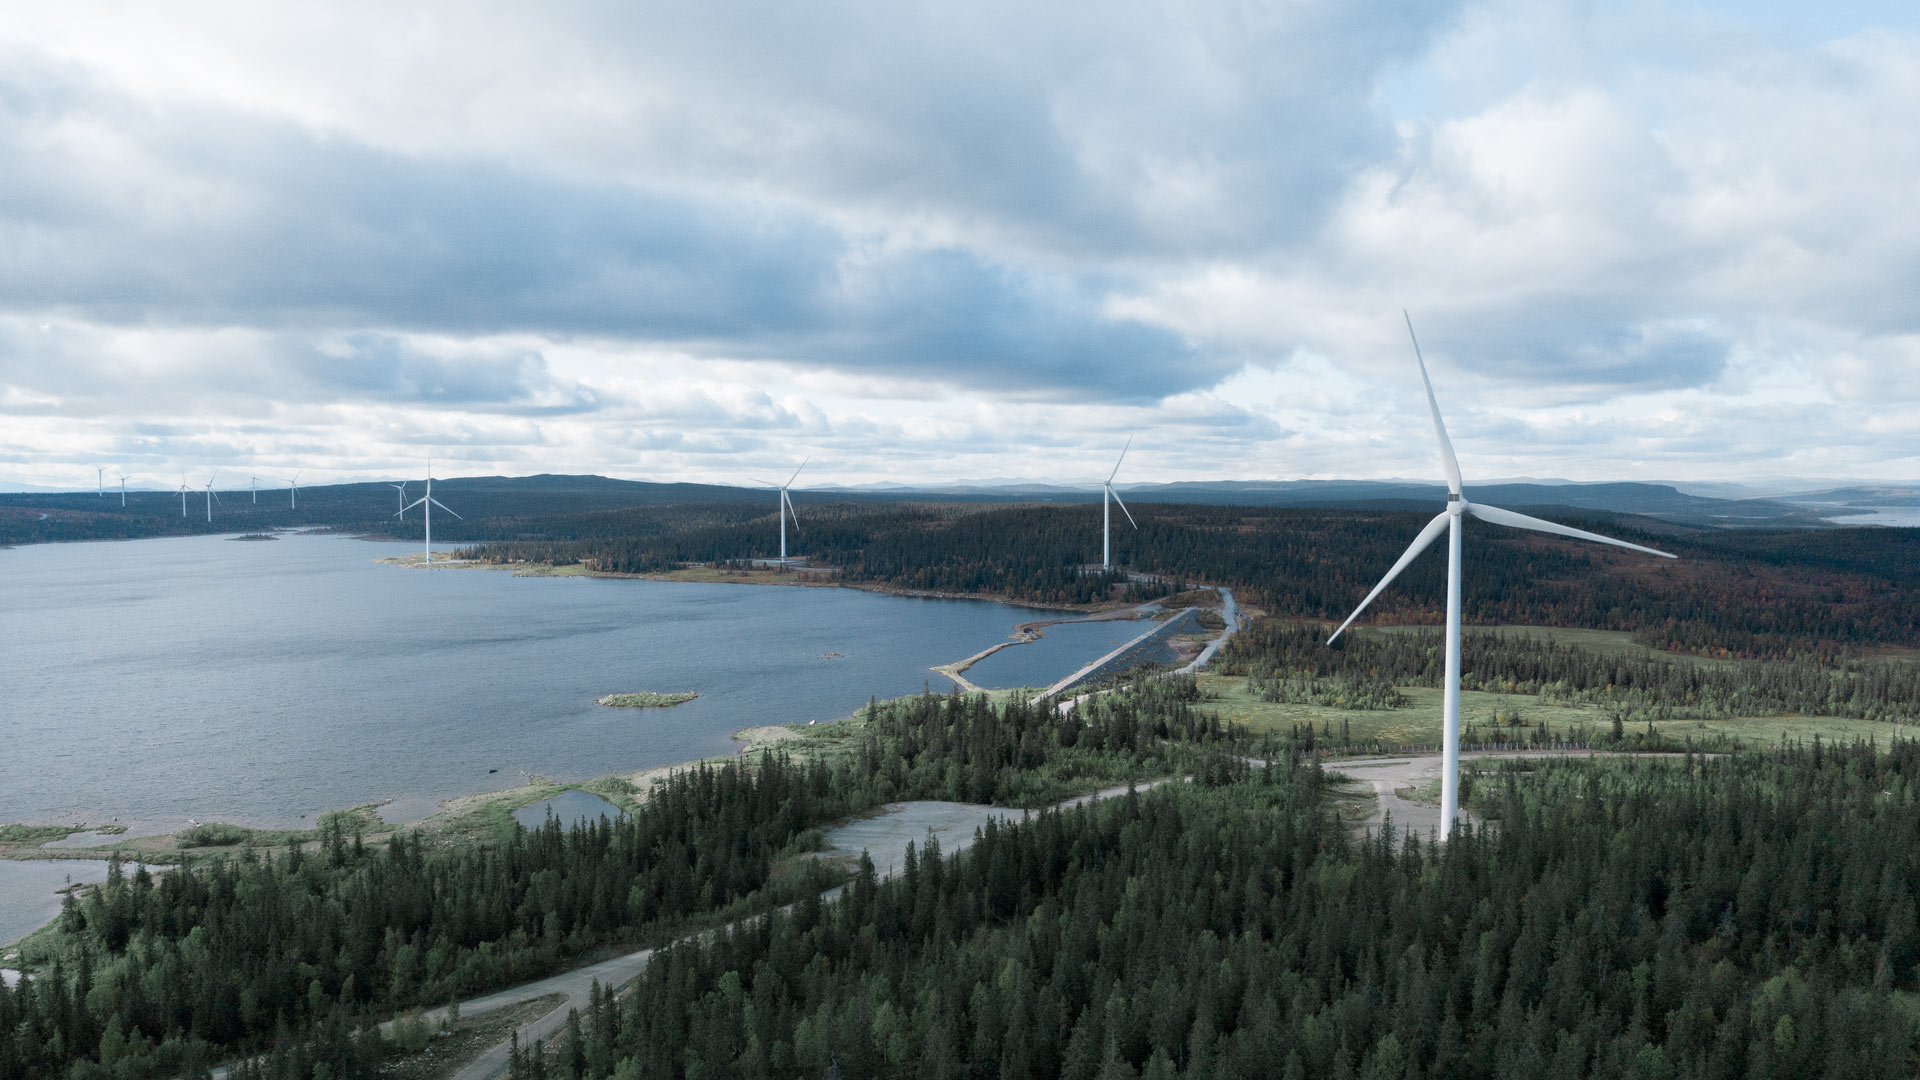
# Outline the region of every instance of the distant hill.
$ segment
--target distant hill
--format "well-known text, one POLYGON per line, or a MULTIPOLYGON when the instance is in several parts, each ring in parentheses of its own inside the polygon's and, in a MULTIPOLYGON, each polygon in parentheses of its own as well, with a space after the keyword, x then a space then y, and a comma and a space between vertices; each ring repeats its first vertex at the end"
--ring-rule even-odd
MULTIPOLYGON (((295 510, 284 487, 261 490, 257 504, 245 489, 221 489, 212 524, 205 520, 204 495, 190 492, 187 515, 181 516, 177 492, 130 491, 123 510, 117 492, 0 493, 0 543, 188 534, 316 525, 391 535, 416 535, 417 524, 394 520, 400 496, 388 482, 302 487, 295 510)), ((655 506, 728 507, 729 517, 750 517, 774 505, 771 491, 758 487, 623 480, 594 475, 541 474, 524 477, 488 476, 435 479, 435 495, 465 520, 436 518, 435 535, 450 541, 493 539, 516 533, 515 520, 655 506)), ((1543 513, 1590 512, 1636 515, 1689 527, 1823 527, 1828 517, 1873 507, 1913 505, 1917 493, 1911 488, 1849 488, 1784 499, 1722 499, 1684 493, 1670 484, 1507 482, 1467 488, 1470 498, 1509 508, 1543 513)), ((1402 481, 1301 480, 1183 482, 1119 487, 1128 503, 1304 508, 1433 511, 1445 501, 1445 489, 1437 484, 1402 481)), ((954 486, 794 489, 796 503, 884 504, 923 501, 979 503, 1098 503, 1098 486, 987 482, 954 486)), ((422 481, 409 480, 405 494, 409 503, 424 491, 422 481)))

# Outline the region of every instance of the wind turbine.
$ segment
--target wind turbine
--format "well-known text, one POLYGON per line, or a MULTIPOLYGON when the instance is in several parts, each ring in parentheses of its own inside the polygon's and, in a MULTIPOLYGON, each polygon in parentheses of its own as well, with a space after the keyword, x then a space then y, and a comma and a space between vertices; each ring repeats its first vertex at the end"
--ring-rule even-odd
POLYGON ((208 524, 212 521, 211 509, 213 505, 218 499, 213 489, 214 479, 217 475, 217 469, 209 477, 205 488, 206 498, 206 512, 208 524))
POLYGON ((399 484, 390 484, 389 486, 394 487, 397 492, 397 505, 403 514, 405 507, 404 493, 408 482, 404 481, 399 484))
POLYGON ((257 505, 257 481, 258 483, 257 471, 250 464, 250 486, 252 494, 252 502, 257 505))
POLYGON ((1120 505, 1130 524, 1137 530, 1137 524, 1113 487, 1112 482, 1130 446, 1131 439, 1129 437, 1113 470, 1103 484, 1103 556, 1102 567, 1103 571, 1110 569, 1110 528, 1111 524, 1109 500, 1120 505))
POLYGON ((798 527, 797 513, 794 512, 788 492, 793 482, 810 458, 804 460, 784 485, 759 479, 753 482, 777 489, 779 497, 780 541, 780 562, 783 567, 787 564, 787 533, 786 529, 788 517, 792 517, 796 532, 798 527))
POLYGON ((186 480, 185 474, 183 472, 179 490, 182 500, 182 515, 184 520, 187 516, 187 495, 189 490, 186 480))
POLYGON ((116 469, 116 475, 119 482, 121 501, 121 507, 124 508, 126 504, 126 490, 125 483, 130 478, 116 469))
POLYGON ((97 496, 104 497, 104 490, 103 477, 106 466, 95 464, 96 472, 97 496))
POLYGON ((431 492, 432 477, 431 472, 431 462, 429 458, 426 483, 426 494, 412 504, 405 506, 395 515, 401 518, 406 511, 416 506, 424 506, 425 530, 425 550, 426 566, 431 564, 431 508, 437 506, 458 519, 464 520, 462 517, 432 497, 431 492))
POLYGON ((296 472, 295 477, 287 480, 290 490, 290 509, 297 509, 297 481, 303 470, 296 472))
POLYGON ((1403 310, 1422 377, 1449 489, 1448 506, 1422 529, 1405 552, 1328 641, 1330 645, 1405 568, 1445 530, 1449 537, 1445 640, 1445 680, 1443 686, 1443 766, 1440 839, 1447 840, 1457 816, 1461 642, 1462 514, 1495 524, 1604 543, 1667 558, 1677 558, 1670 553, 1466 500, 1463 494, 1460 470, 1439 410, 1409 317, 1403 310))

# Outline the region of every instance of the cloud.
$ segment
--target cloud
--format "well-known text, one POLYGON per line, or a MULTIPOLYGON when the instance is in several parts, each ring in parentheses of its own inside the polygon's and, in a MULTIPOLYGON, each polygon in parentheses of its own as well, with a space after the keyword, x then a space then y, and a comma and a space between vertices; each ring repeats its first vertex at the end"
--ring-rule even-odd
POLYGON ((1859 475, 1912 469, 1910 416, 1920 404, 1920 210, 1909 190, 1920 156, 1920 39, 1911 32, 1667 2, 1618 8, 1476 0, 1392 13, 1323 0, 1277 5, 1142 3, 1087 12, 1006 4, 675 8, 576 2, 531 9, 438 5, 236 9, 216 18, 75 0, 0 25, 0 403, 19 476, 123 444, 135 460, 275 454, 344 475, 393 467, 438 444, 481 471, 568 469, 722 478, 814 453, 830 479, 1102 473, 1109 443, 1140 433, 1142 477, 1430 474, 1430 449, 1399 310, 1411 309, 1470 472, 1601 477, 1648 469, 1726 477, 1798 464, 1859 475))

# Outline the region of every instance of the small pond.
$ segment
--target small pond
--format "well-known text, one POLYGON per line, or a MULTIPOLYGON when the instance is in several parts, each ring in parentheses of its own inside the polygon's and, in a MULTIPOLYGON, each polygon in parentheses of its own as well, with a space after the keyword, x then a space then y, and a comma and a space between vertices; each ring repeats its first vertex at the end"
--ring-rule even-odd
POLYGON ((541 828, 550 812, 566 828, 575 828, 583 821, 594 822, 603 816, 613 820, 622 817, 623 813, 617 806, 600 796, 585 791, 568 790, 552 798, 532 804, 514 812, 513 818, 528 829, 541 828))

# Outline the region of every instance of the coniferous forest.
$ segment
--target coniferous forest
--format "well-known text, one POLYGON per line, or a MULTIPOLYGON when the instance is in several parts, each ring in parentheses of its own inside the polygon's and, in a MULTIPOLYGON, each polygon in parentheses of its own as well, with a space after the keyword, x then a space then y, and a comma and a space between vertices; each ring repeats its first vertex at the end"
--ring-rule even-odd
POLYGON ((1920 880, 1920 747, 1904 742, 1892 748, 1796 749, 1727 757, 1515 768, 1479 789, 1499 823, 1435 849, 1416 836, 1354 840, 1327 813, 1320 769, 1296 757, 1255 768, 1227 758, 1179 783, 989 831, 958 859, 927 851, 898 878, 878 883, 865 872, 837 904, 807 903, 706 943, 667 950, 623 999, 606 998, 549 1062, 522 1055, 520 1076, 1170 1077, 1887 1077, 1913 1075, 1920 934, 1913 897, 1920 880))
MULTIPOLYGON (((1340 740, 1307 727, 1259 736, 1220 722, 1194 678, 1137 679, 1062 715, 1050 705, 936 694, 870 705, 831 748, 693 766, 652 788, 633 815, 573 831, 550 825, 442 847, 405 832, 373 843, 336 816, 306 847, 206 856, 159 873, 127 868, 71 897, 54 928, 30 941, 19 985, 0 989, 0 1079, 206 1077, 222 1061, 236 1080, 359 1080, 388 1074, 408 1041, 376 1026, 394 1014, 482 994, 643 946, 665 946, 634 985, 596 995, 553 1044, 516 1048, 515 1080, 675 1077, 1911 1077, 1920 1063, 1920 743, 1691 745, 1622 736, 1622 721, 1796 716, 1908 725, 1920 718, 1920 610, 1913 530, 1703 531, 1600 518, 1572 522, 1678 552, 1675 562, 1478 529, 1466 566, 1463 688, 1589 707, 1614 721, 1609 747, 1678 750, 1668 756, 1511 761, 1468 777, 1464 799, 1482 824, 1438 849, 1424 835, 1360 834, 1344 821, 1356 795, 1318 756, 1340 740), (958 855, 923 846, 896 878, 815 858, 825 826, 910 798, 1038 809, 1025 823, 991 826, 958 855), (1046 809, 1097 787, 1134 782, 1140 791, 1069 809, 1046 809), (1607 647, 1516 625, 1619 631, 1607 647)), ((1115 539, 1116 573, 1087 572, 1099 538, 1088 506, 814 503, 793 547, 849 584, 1061 604, 1144 599, 1203 580, 1264 611, 1213 663, 1266 701, 1396 710, 1443 677, 1438 633, 1362 626, 1330 647, 1325 638, 1405 546, 1424 514, 1158 505, 1115 539)), ((712 491, 695 500, 572 511, 501 495, 459 535, 483 561, 575 564, 612 574, 746 564, 778 543, 769 509, 712 491)), ((1365 621, 1431 624, 1442 606, 1442 559, 1426 558, 1397 580, 1365 621)), ((113 525, 73 515, 21 525, 49 534, 113 525)), ((335 508, 343 529, 379 513, 349 499, 335 508)))
POLYGON ((1438 849, 1419 836, 1355 836, 1336 814, 1338 785, 1296 739, 1250 740, 1210 721, 1189 680, 1168 679, 1093 700, 1081 716, 951 694, 874 706, 847 752, 805 763, 775 755, 683 772, 625 822, 515 832, 497 845, 433 850, 403 840, 376 851, 337 831, 312 851, 121 875, 74 900, 49 945, 53 964, 0 997, 0 1073, 14 1078, 200 1075, 213 1059, 243 1055, 236 1076, 263 1080, 374 1077, 393 1048, 370 1025, 406 1005, 436 1004, 550 971, 599 946, 675 941, 624 994, 605 994, 551 1046, 521 1048, 514 1068, 522 1077, 761 1076, 1535 1076, 1762 1077, 1912 1075, 1920 1029, 1920 744, 1782 747, 1727 755, 1513 762, 1474 781, 1468 801, 1487 824, 1438 849), (887 881, 860 866, 837 900, 818 896, 833 875, 791 861, 819 823, 890 800, 926 796, 1041 806, 1090 784, 1189 778, 985 831, 971 849, 949 858, 930 845, 887 881))

